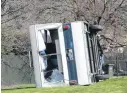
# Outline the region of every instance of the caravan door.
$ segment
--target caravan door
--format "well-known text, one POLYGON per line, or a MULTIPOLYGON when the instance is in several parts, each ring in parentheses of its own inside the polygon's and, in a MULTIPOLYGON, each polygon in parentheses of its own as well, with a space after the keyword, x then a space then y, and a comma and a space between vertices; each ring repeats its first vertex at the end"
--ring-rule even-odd
POLYGON ((46 87, 53 86, 68 85, 69 83, 68 71, 67 64, 65 48, 64 37, 63 32, 63 28, 61 23, 51 23, 47 24, 39 24, 30 26, 30 37, 32 50, 33 60, 34 70, 36 85, 36 87, 46 87), (56 76, 55 74, 57 73, 59 77, 54 77, 56 76))

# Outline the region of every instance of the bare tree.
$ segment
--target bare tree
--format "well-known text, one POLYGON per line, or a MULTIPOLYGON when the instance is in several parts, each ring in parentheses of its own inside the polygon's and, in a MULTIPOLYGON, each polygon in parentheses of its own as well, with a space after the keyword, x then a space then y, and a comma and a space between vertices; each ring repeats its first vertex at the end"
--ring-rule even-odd
POLYGON ((84 21, 84 20, 90 23, 91 24, 98 24, 103 26, 104 28, 103 32, 100 32, 102 38, 101 40, 106 43, 103 43, 104 46, 108 47, 107 45, 111 46, 110 45, 110 44, 115 47, 122 47, 127 45, 127 41, 125 40, 127 37, 126 38, 127 32, 126 34, 127 18, 126 16, 127 10, 126 11, 127 5, 127 0, 61 0, 63 1, 55 0, 50 0, 51 2, 47 4, 47 6, 42 13, 46 15, 50 15, 51 16, 50 21, 54 22, 59 21, 65 22, 78 21, 84 21), (49 13, 48 13, 46 14, 46 10, 47 12, 49 9, 49 13), (53 21, 52 20, 53 19, 53 21))

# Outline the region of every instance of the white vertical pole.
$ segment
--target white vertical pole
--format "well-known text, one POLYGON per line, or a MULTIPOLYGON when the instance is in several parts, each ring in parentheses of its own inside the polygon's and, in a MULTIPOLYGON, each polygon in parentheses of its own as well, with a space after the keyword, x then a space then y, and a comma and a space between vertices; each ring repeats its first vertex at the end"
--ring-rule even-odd
POLYGON ((57 59, 59 72, 63 72, 62 60, 61 59, 60 49, 59 40, 55 40, 56 47, 57 59))

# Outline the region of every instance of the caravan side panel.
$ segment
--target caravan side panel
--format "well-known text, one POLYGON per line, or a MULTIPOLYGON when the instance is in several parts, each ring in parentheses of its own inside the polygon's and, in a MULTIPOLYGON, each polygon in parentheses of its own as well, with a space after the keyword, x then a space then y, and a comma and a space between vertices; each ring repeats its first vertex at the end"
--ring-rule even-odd
POLYGON ((72 24, 71 22, 72 29, 72 33, 74 48, 75 55, 76 65, 77 72, 78 84, 81 85, 86 85, 91 84, 90 77, 90 70, 89 70, 90 68, 88 64, 89 64, 88 53, 86 50, 87 50, 87 46, 86 43, 85 45, 86 41, 84 43, 84 40, 86 40, 84 36, 84 30, 83 26, 84 26, 83 22, 73 22, 72 24))
POLYGON ((37 39, 36 34, 37 36, 36 31, 36 27, 37 26, 33 25, 32 26, 31 25, 29 29, 30 33, 31 46, 32 50, 33 61, 34 69, 34 73, 35 77, 36 87, 42 87, 41 77, 40 68, 39 59, 38 54, 37 50, 38 51, 37 43, 37 39))

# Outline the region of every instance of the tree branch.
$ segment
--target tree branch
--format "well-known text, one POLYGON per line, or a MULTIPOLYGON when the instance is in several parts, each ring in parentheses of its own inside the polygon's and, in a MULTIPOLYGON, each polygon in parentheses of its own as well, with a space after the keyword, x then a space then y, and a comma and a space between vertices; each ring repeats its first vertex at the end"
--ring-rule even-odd
POLYGON ((112 13, 110 13, 108 17, 105 21, 103 25, 112 18, 115 12, 121 7, 125 0, 122 0, 120 4, 116 7, 112 13))
POLYGON ((10 12, 13 13, 21 10, 28 6, 29 5, 24 5, 26 6, 21 7, 18 9, 11 11, 7 10, 9 11, 7 11, 3 14, 1 14, 1 18, 2 17, 10 13, 10 12))
POLYGON ((21 16, 21 14, 19 15, 17 15, 13 17, 2 22, 0 23, 3 24, 8 22, 21 16))
POLYGON ((3 10, 6 4, 7 0, 1 0, 1 7, 3 10))
POLYGON ((109 44, 111 42, 115 43, 114 46, 115 47, 119 47, 117 46, 122 47, 127 46, 126 44, 123 44, 116 42, 110 38, 107 37, 103 35, 101 35, 102 39, 106 40, 109 44))

